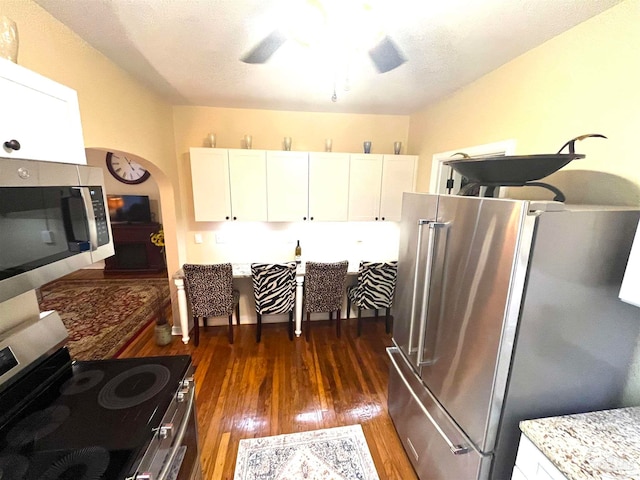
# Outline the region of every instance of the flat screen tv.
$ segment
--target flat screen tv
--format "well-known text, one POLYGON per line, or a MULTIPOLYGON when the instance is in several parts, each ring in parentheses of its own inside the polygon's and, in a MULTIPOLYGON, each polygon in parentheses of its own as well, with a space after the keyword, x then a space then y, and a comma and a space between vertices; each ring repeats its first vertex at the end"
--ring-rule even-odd
POLYGON ((151 223, 151 213, 149 200, 149 196, 139 195, 107 195, 107 200, 111 222, 116 223, 151 223))

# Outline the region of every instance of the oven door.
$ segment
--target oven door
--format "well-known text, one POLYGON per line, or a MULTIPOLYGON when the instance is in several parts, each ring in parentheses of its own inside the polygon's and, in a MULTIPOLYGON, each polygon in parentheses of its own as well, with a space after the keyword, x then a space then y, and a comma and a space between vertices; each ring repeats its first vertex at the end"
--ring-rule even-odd
POLYGON ((195 398, 195 387, 192 376, 182 382, 181 386, 163 418, 161 423, 154 433, 154 437, 140 462, 135 474, 132 478, 136 480, 202 480, 202 475, 199 457, 197 424, 195 398))

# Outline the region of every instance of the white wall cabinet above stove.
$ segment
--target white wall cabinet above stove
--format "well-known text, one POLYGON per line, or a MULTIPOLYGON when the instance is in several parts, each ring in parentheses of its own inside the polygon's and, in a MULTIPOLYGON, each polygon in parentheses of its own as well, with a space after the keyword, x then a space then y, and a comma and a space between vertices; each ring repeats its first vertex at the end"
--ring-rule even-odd
POLYGON ((50 161, 79 164, 87 164, 86 160, 77 93, 73 90, 5 59, 0 59, 0 103, 2 110, 0 117, 0 156, 10 158, 50 161))

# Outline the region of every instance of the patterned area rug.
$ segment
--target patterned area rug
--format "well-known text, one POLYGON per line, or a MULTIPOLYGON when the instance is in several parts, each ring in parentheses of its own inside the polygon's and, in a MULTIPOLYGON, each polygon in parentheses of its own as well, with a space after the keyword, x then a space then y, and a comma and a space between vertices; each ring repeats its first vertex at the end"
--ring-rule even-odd
POLYGON ((234 476, 234 480, 330 480, 379 480, 367 443, 360 425, 342 427, 268 437, 240 440, 234 476))
POLYGON ((43 286, 40 291, 40 311, 56 310, 60 315, 69 333, 68 347, 72 358, 76 360, 95 360, 111 358, 118 355, 149 323, 155 320, 158 314, 170 301, 168 279, 142 279, 66 280, 62 279, 43 286))

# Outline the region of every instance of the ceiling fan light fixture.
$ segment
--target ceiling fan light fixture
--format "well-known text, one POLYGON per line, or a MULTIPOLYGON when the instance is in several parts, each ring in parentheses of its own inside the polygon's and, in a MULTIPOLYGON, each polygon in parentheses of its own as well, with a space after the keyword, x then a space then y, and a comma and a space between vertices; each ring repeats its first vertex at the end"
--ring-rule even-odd
POLYGON ((380 73, 384 73, 394 69, 406 62, 406 58, 402 54, 400 50, 389 36, 385 36, 381 41, 368 52, 371 59, 380 73))

